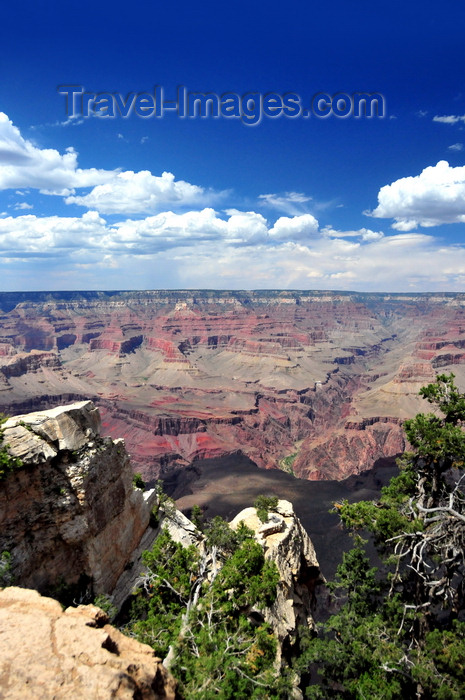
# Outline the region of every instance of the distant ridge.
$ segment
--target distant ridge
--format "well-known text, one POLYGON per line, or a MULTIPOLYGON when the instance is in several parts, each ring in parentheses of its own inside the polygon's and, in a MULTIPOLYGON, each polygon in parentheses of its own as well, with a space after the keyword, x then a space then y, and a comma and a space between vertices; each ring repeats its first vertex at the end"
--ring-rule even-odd
POLYGON ((376 301, 426 301, 438 303, 454 299, 465 304, 465 292, 367 292, 327 290, 283 290, 279 289, 251 290, 180 289, 160 289, 156 290, 85 290, 0 292, 0 309, 7 313, 19 304, 34 303, 88 301, 108 301, 114 299, 152 299, 160 303, 172 303, 178 301, 189 301, 196 303, 209 299, 233 299, 241 303, 253 302, 258 303, 276 302, 293 299, 297 304, 303 301, 308 301, 312 298, 332 298, 336 301, 342 299, 367 303, 371 300, 376 301))

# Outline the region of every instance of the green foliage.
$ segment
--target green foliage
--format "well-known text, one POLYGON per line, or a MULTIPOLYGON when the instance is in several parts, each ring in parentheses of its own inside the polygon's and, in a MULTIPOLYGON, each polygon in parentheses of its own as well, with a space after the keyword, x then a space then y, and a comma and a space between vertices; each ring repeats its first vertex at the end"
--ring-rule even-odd
POLYGON ((334 594, 343 590, 349 612, 359 615, 363 615, 376 610, 380 589, 380 585, 376 578, 377 569, 371 566, 364 547, 367 541, 356 535, 354 548, 343 554, 343 561, 338 567, 334 582, 327 585, 334 594))
POLYGON ((404 426, 407 437, 419 456, 436 461, 445 460, 446 469, 455 462, 460 463, 456 466, 462 466, 465 459, 465 436, 460 426, 447 422, 432 414, 418 414, 415 419, 405 421, 404 426))
POLYGON ((379 501, 335 504, 344 525, 354 531, 362 529, 372 532, 383 565, 379 572, 369 566, 369 561, 363 550, 364 541, 356 537, 354 549, 346 554, 330 587, 342 605, 321 629, 318 639, 306 638, 300 662, 303 671, 311 664, 317 664, 320 681, 307 689, 307 698, 379 699, 415 698, 446 700, 463 698, 465 683, 465 623, 456 620, 465 610, 465 568, 463 556, 465 545, 465 499, 463 481, 454 470, 463 469, 465 458, 465 434, 461 425, 465 419, 465 396, 455 387, 452 375, 438 375, 437 381, 419 392, 444 415, 420 414, 405 423, 406 434, 415 451, 404 455, 399 464, 400 472, 382 491, 379 501))
POLYGON ((224 608, 228 613, 241 610, 256 605, 261 608, 271 605, 276 596, 276 589, 279 579, 279 573, 275 565, 265 559, 262 547, 255 540, 247 539, 225 562, 214 582, 214 588, 224 608), (232 590, 233 594, 228 593, 232 590))
POLYGON ((96 606, 102 609, 108 616, 110 620, 113 620, 116 616, 118 612, 118 608, 114 604, 112 599, 109 595, 105 594, 101 594, 96 596, 93 602, 96 606))
POLYGON ((298 452, 296 452, 283 458, 280 462, 280 468, 284 471, 292 475, 294 475, 293 465, 298 455, 298 452))
POLYGON ((134 473, 133 475, 132 482, 134 487, 137 488, 144 490, 146 488, 146 484, 142 477, 141 473, 134 473))
POLYGON ((435 382, 425 387, 421 388, 419 393, 430 403, 437 406, 445 416, 445 422, 456 424, 463 420, 465 415, 465 395, 460 393, 454 383, 455 374, 451 373, 449 375, 443 374, 437 376, 435 382))
POLYGON ((11 553, 7 551, 3 551, 0 557, 0 586, 1 588, 9 586, 14 584, 14 577, 12 573, 11 553))
POLYGON ((221 552, 231 553, 237 548, 237 537, 235 531, 231 529, 228 523, 220 516, 216 516, 206 524, 204 530, 207 545, 210 549, 214 547, 218 548, 221 552))
POLYGON ((275 496, 271 496, 259 495, 256 499, 254 503, 255 509, 256 507, 257 515, 262 522, 266 522, 268 519, 269 511, 273 511, 277 508, 279 499, 275 496))
POLYGON ((218 621, 214 627, 205 623, 205 620, 194 616, 190 625, 189 632, 179 644, 176 660, 171 669, 176 678, 181 679, 181 693, 190 700, 234 700, 245 698, 276 700, 289 697, 283 682, 273 673, 273 663, 276 651, 276 641, 266 624, 255 628, 245 619, 240 620, 234 629, 223 621, 218 621))
POLYGON ((193 546, 185 547, 173 541, 167 530, 162 531, 151 550, 142 556, 147 569, 142 588, 134 596, 129 632, 143 642, 150 644, 159 656, 171 658, 170 669, 179 682, 183 697, 201 700, 246 698, 281 699, 287 698, 287 678, 277 678, 274 671, 276 640, 266 624, 254 624, 248 618, 248 611, 270 603, 274 599, 279 575, 275 566, 265 561, 262 548, 251 536, 251 531, 243 526, 238 528, 239 534, 233 532, 221 518, 216 518, 206 525, 205 552, 193 546), (215 565, 207 577, 207 564, 217 553, 225 561, 221 567, 215 565))
POLYGON ((193 523, 198 530, 203 531, 204 524, 203 521, 203 513, 202 509, 199 505, 195 504, 192 509, 190 518, 193 523))

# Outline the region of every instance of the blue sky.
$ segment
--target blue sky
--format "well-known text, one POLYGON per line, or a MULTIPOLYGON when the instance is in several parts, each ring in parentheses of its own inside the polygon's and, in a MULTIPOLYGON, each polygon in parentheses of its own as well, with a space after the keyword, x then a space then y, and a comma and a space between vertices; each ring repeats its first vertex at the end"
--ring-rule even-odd
POLYGON ((353 289, 363 291, 463 291, 465 278, 465 5, 457 0, 438 2, 273 2, 157 2, 19 1, 3 6, 0 28, 0 290, 192 288, 353 289), (385 97, 386 117, 265 117, 253 127, 235 118, 180 119, 174 112, 159 118, 89 116, 69 120, 58 85, 78 84, 91 93, 153 93, 155 84, 163 86, 168 99, 174 98, 178 84, 192 92, 277 94, 296 93, 307 107, 315 94, 377 92, 385 97))

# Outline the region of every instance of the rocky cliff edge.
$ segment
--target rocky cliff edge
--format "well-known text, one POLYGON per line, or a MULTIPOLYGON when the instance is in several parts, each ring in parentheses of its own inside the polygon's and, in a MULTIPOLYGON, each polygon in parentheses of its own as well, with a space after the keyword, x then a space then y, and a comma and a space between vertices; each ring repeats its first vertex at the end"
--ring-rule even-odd
POLYGON ((109 624, 105 613, 93 605, 83 605, 63 611, 59 603, 34 591, 11 587, 0 591, 0 696, 6 700, 35 700, 64 699, 75 700, 106 699, 173 700, 177 698, 175 682, 165 669, 150 647, 125 636, 109 624))
POLYGON ((11 555, 14 578, 23 586, 50 592, 65 581, 68 586, 84 579, 91 583, 94 593, 111 593, 149 523, 152 493, 133 488, 131 465, 123 441, 100 437, 100 414, 90 400, 48 410, 12 417, 2 427, 4 445, 8 445, 8 453, 22 461, 23 466, 12 471, 0 482, 0 552, 7 550, 11 555))
POLYGON ((277 507, 270 512, 265 523, 259 519, 256 509, 252 507, 243 510, 229 523, 234 530, 242 522, 253 531, 256 539, 264 547, 265 557, 275 563, 280 575, 276 600, 272 606, 266 610, 265 619, 272 627, 280 643, 280 648, 292 646, 296 640, 300 626, 316 629, 312 614, 315 603, 315 587, 324 582, 313 545, 289 501, 279 500, 277 507))

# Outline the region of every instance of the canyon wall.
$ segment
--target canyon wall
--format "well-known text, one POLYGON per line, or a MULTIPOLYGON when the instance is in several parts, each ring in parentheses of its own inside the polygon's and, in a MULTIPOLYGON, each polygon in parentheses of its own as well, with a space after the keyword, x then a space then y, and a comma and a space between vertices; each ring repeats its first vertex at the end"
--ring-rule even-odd
POLYGON ((455 371, 459 388, 465 388, 465 294, 373 294, 272 291, 243 292, 174 290, 143 292, 0 293, 0 411, 14 415, 66 402, 91 399, 100 409, 106 433, 124 438, 136 470, 150 483, 174 468, 184 467, 196 460, 224 456, 240 450, 262 468, 281 468, 306 479, 342 479, 370 468, 377 460, 399 454, 405 447, 401 421, 424 409, 417 391, 440 371, 455 371))
POLYGON ((16 467, 0 481, 0 552, 7 551, 11 554, 13 576, 21 585, 43 591, 52 591, 64 583, 68 586, 87 580, 95 594, 111 592, 148 526, 150 515, 149 493, 133 488, 132 469, 123 441, 100 437, 100 412, 88 401, 39 412, 15 416, 2 425, 3 445, 8 445, 8 453, 22 462, 22 466, 16 467))

